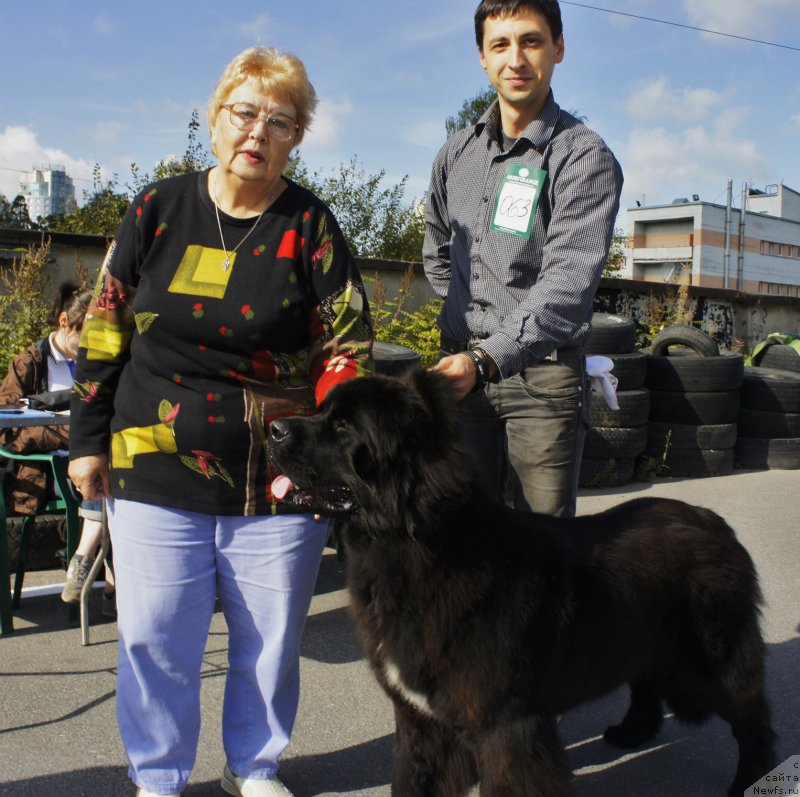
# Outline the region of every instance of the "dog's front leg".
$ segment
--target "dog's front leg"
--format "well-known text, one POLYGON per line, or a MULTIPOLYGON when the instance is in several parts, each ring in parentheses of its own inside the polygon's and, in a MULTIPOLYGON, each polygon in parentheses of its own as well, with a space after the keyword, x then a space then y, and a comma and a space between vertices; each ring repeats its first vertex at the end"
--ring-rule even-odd
POLYGON ((567 762, 553 719, 549 717, 528 717, 499 725, 487 730, 480 740, 478 753, 478 773, 480 781, 480 797, 569 797, 572 793, 571 784, 572 774, 567 762))
POLYGON ((477 781, 474 758, 470 752, 450 730, 405 704, 396 702, 395 707, 396 726, 391 797, 463 797, 477 781))

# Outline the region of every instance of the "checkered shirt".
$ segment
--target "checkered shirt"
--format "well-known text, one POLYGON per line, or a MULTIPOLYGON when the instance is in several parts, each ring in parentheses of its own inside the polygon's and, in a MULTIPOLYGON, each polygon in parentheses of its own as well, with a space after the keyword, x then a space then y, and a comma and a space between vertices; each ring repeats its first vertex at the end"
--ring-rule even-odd
POLYGON ((435 158, 425 213, 426 231, 423 253, 425 272, 435 292, 446 300, 438 323, 444 335, 463 342, 482 339, 481 346, 495 361, 504 379, 520 372, 560 347, 582 345, 588 337, 593 300, 609 250, 623 182, 621 167, 602 139, 557 105, 551 94, 543 109, 508 151, 502 151, 499 108, 496 101, 476 125, 452 135, 435 158), (538 203, 530 240, 491 229, 495 201, 509 163, 531 166, 547 173, 538 203))

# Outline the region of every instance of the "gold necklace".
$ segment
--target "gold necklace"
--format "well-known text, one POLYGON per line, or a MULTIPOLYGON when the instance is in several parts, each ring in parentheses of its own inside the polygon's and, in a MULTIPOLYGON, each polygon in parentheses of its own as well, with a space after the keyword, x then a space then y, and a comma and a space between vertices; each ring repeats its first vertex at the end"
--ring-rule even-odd
POLYGON ((225 255, 222 265, 222 270, 227 271, 231 265, 231 258, 239 248, 255 229, 258 225, 262 217, 271 203, 273 197, 269 197, 264 209, 259 215, 253 225, 235 247, 229 252, 225 243, 222 231, 216 192, 217 173, 215 173, 214 180, 212 187, 212 195, 220 238, 225 255))

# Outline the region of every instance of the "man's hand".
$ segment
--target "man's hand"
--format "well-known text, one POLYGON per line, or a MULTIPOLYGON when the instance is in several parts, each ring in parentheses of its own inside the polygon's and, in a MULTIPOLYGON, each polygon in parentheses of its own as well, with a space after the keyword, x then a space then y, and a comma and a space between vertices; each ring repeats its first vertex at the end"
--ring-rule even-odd
POLYGON ((96 500, 112 497, 110 487, 108 460, 107 455, 92 455, 78 458, 70 462, 68 470, 69 476, 84 500, 96 500))
POLYGON ((439 372, 446 376, 452 383, 454 396, 458 402, 473 390, 477 380, 477 372, 475 364, 467 354, 459 353, 444 357, 434 366, 430 370, 439 372))

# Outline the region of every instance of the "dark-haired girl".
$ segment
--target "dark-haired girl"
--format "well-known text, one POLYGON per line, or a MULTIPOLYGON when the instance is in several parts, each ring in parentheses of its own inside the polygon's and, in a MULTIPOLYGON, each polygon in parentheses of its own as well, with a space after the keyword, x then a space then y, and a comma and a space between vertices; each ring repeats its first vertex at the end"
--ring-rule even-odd
MULTIPOLYGON (((48 318, 52 331, 13 358, 0 388, 0 403, 15 403, 37 394, 71 389, 81 331, 91 298, 91 291, 67 280, 58 286, 48 318)), ((102 506, 100 501, 83 501, 79 512, 84 519, 80 544, 69 565, 62 600, 68 603, 79 603, 82 588, 92 564, 102 531, 102 506)), ((6 500, 9 510, 17 514, 34 515, 39 513, 48 495, 47 467, 44 463, 14 461, 5 481, 6 500)), ((69 442, 69 426, 8 427, 0 430, 0 445, 15 453, 40 453, 67 449, 69 442)), ((114 612, 113 577, 107 569, 103 613, 109 615, 114 612)))

